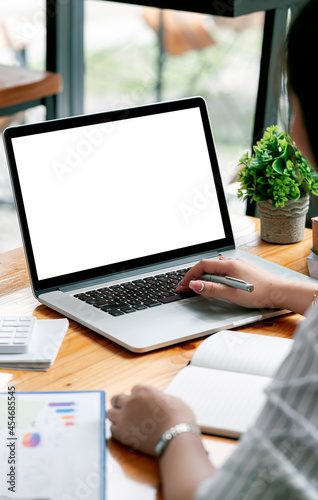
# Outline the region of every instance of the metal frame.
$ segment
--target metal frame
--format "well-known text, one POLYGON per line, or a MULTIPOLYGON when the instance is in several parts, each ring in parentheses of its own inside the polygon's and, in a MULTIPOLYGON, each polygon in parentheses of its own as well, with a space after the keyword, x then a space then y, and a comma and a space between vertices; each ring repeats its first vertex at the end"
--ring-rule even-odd
POLYGON ((47 70, 62 74, 63 84, 63 88, 62 92, 55 96, 53 104, 53 112, 54 118, 58 118, 83 114, 84 85, 84 0, 46 0, 47 39, 46 56, 46 64, 47 70))
MULTIPOLYGON (((283 46, 288 23, 289 12, 291 21, 304 1, 300 0, 297 5, 293 3, 290 8, 288 5, 282 8, 273 9, 266 12, 265 19, 261 58, 257 100, 255 112, 253 137, 252 142, 252 148, 263 134, 264 131, 267 126, 277 123, 279 110, 279 100, 281 95, 282 85, 282 66, 280 63, 284 48, 283 46)), ((254 216, 256 213, 256 203, 248 200, 246 208, 246 215, 254 216)))
MULTIPOLYGON (((83 88, 84 70, 84 0, 46 0, 47 32, 47 70, 61 73, 64 84, 64 90, 55 98, 55 118, 83 114, 83 106, 84 92, 83 88)), ((263 129, 269 117, 273 120, 275 109, 275 97, 268 83, 273 74, 277 50, 280 46, 285 34, 288 6, 304 0, 254 0, 250 6, 250 0, 218 0, 209 4, 204 0, 188 7, 187 10, 231 17, 271 8, 266 14, 262 54, 258 97, 256 111, 254 133, 263 129), (280 8, 273 9, 276 4, 280 8)), ((137 4, 143 5, 147 4, 161 8, 185 9, 184 4, 178 0, 162 1, 154 0, 146 2, 142 0, 137 4)), ((124 3, 137 3, 128 1, 124 3)))
MULTIPOLYGON (((278 65, 279 57, 279 52, 282 50, 287 26, 288 14, 288 8, 268 10, 265 15, 264 33, 263 38, 258 90, 254 121, 254 126, 252 142, 252 148, 263 134, 264 131, 267 126, 277 123, 279 105, 279 101, 281 90, 282 66, 278 65)), ((246 215, 254 216, 256 211, 256 203, 248 200, 246 208, 246 215)))
POLYGON ((36 106, 43 105, 46 107, 46 119, 48 120, 52 119, 56 116, 54 103, 55 101, 55 96, 47 96, 49 97, 36 99, 28 101, 14 105, 3 107, 0 110, 0 117, 10 116, 21 111, 24 111, 28 109, 36 106))

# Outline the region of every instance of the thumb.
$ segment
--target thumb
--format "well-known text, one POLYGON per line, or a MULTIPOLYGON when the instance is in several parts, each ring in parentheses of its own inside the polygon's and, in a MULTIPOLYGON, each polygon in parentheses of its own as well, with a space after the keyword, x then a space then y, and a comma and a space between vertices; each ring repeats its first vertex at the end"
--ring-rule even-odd
POLYGON ((191 280, 188 285, 190 289, 197 293, 202 293, 204 290, 205 286, 205 282, 198 280, 191 280))
POLYGON ((227 286, 210 282, 198 280, 191 280, 188 285, 190 289, 191 289, 198 294, 203 295, 207 297, 216 297, 231 301, 231 297, 236 290, 227 286))

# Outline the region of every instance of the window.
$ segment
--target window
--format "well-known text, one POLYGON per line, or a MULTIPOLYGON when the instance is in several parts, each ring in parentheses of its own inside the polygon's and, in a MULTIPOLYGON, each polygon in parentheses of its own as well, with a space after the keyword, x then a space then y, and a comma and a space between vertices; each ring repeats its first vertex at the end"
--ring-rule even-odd
POLYGON ((237 171, 237 164, 242 152, 250 150, 252 139, 264 21, 264 13, 257 13, 237 18, 227 18, 167 10, 161 16, 163 31, 163 54, 160 58, 160 9, 111 2, 87 1, 85 5, 85 87, 84 108, 86 113, 153 102, 157 100, 167 100, 197 95, 203 96, 207 101, 223 179, 233 209, 241 213, 245 212, 245 205, 236 198, 236 186, 231 185, 237 171))
MULTIPOLYGON (((221 171, 231 211, 245 213, 245 205, 236 198, 235 176, 239 159, 242 153, 250 149, 251 145, 258 81, 264 19, 264 13, 257 13, 232 19, 177 11, 166 11, 134 5, 106 1, 86 0, 84 4, 85 14, 84 34, 85 72, 84 112, 88 113, 164 100, 200 95, 207 100, 221 171)), ((0 3, 0 12, 3 23, 0 32, 0 64, 24 64, 33 69, 44 69, 46 40, 45 23, 45 0, 14 0, 0 3)), ((1 145, 0 150, 0 252, 19 246, 21 243, 4 153, 1 145)), ((15 123, 38 121, 44 119, 44 110, 39 107, 15 117, 15 123)), ((12 121, 2 120, 2 129, 12 121)))
MULTIPOLYGON (((0 64, 11 65, 25 65, 34 69, 45 69, 45 61, 46 36, 45 29, 45 0, 12 0, 8 2, 0 2, 0 9, 1 22, 0 27, 0 64)), ((0 150, 0 253, 22 245, 12 194, 2 140, 0 150)), ((44 107, 40 106, 18 114, 13 117, 0 117, 0 133, 10 125, 43 120, 45 116, 44 107)))

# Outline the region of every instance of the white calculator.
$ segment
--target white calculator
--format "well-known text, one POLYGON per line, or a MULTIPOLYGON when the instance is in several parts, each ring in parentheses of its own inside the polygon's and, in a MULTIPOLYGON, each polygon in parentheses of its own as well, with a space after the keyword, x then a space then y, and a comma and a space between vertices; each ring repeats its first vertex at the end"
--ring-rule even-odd
POLYGON ((36 318, 33 316, 0 316, 0 354, 19 354, 27 352, 32 336, 36 322, 36 318))

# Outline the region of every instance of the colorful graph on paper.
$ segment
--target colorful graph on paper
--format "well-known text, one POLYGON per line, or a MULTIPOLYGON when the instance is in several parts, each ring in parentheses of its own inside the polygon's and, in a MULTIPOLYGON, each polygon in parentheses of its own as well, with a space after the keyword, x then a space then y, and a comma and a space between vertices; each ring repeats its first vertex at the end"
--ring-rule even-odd
MULTIPOLYGON (((84 493, 87 500, 100 500, 105 498, 105 412, 104 393, 97 391, 87 392, 18 393, 16 395, 17 422, 13 445, 16 446, 16 461, 15 492, 8 490, 9 484, 0 483, 0 497, 11 498, 47 498, 51 500, 67 500, 79 498, 84 493)), ((8 441, 7 394, 0 394, 0 475, 4 478, 10 471, 8 441)))

